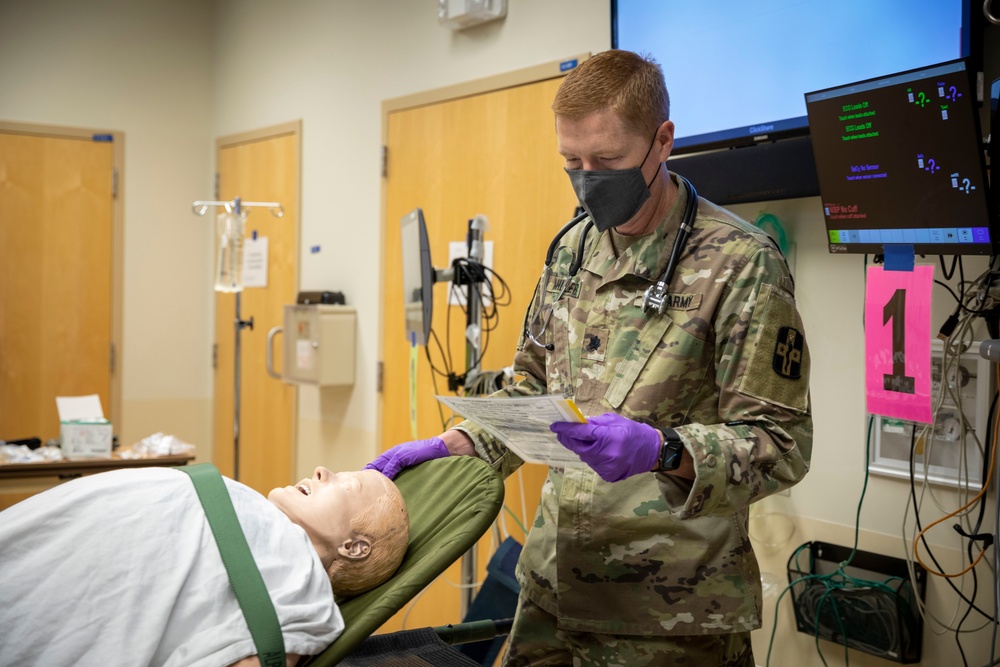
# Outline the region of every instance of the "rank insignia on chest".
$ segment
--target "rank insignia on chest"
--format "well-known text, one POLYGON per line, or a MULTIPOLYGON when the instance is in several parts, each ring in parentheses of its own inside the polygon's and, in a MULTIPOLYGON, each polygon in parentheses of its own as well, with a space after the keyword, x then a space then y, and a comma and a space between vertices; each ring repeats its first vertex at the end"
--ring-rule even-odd
POLYGON ((600 362, 605 360, 606 348, 609 332, 605 329, 594 327, 587 327, 582 340, 582 358, 587 360, 600 362))
POLYGON ((779 328, 772 362, 772 366, 775 372, 782 377, 789 379, 799 379, 801 375, 801 366, 803 358, 804 340, 802 333, 792 327, 784 326, 779 328))

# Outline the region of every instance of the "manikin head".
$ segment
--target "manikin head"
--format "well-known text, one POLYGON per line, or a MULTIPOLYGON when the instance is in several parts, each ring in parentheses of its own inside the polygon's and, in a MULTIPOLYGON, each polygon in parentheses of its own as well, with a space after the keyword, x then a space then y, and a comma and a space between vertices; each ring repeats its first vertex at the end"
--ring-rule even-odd
POLYGON ((394 483, 378 471, 370 470, 335 473, 318 466, 311 478, 303 479, 297 485, 273 489, 267 497, 294 522, 305 530, 330 577, 335 595, 340 598, 355 595, 381 584, 393 574, 402 561, 408 545, 409 531, 408 513, 401 495, 394 483))

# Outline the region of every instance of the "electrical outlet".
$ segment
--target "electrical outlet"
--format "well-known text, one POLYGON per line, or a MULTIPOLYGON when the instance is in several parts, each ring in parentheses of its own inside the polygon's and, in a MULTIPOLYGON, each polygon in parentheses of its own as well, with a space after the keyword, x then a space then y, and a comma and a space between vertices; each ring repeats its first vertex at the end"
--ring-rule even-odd
POLYGON ((986 434, 990 401, 996 389, 991 362, 978 356, 979 342, 974 342, 962 353, 945 360, 943 342, 933 339, 931 352, 932 400, 937 409, 932 427, 917 424, 904 420, 875 415, 869 458, 869 470, 874 473, 903 478, 910 476, 910 452, 912 447, 914 455, 914 474, 921 479, 926 475, 929 481, 941 484, 979 486, 982 480, 983 457, 980 445, 986 434))

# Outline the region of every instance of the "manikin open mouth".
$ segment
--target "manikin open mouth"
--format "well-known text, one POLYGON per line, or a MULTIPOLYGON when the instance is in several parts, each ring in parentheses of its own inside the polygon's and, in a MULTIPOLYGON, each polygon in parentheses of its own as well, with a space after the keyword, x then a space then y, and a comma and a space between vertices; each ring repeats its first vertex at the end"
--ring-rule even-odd
POLYGON ((311 496, 311 490, 308 486, 301 482, 294 487, 302 493, 307 496, 311 496))

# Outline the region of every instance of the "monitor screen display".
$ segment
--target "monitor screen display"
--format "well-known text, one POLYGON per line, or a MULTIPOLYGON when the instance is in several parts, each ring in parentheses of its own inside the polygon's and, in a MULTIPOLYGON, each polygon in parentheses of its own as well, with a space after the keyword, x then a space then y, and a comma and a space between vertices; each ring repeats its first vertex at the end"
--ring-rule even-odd
POLYGON ((650 54, 661 64, 671 98, 671 118, 675 124, 675 154, 728 146, 750 145, 779 138, 807 134, 806 110, 801 96, 807 92, 969 56, 969 0, 753 0, 612 0, 612 47, 650 54))
POLYGON ((400 223, 401 240, 404 312, 407 336, 411 344, 426 346, 430 332, 433 312, 433 288, 435 273, 431 259, 428 235, 422 209, 416 208, 402 217, 400 223))
POLYGON ((976 97, 965 62, 960 60, 805 94, 805 98, 830 251, 836 253, 882 253, 886 244, 912 244, 917 254, 991 254, 995 243, 976 97))

